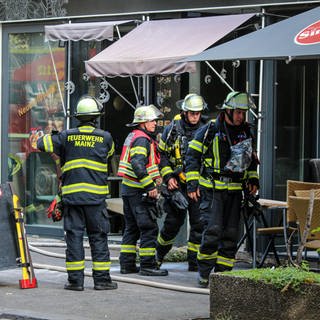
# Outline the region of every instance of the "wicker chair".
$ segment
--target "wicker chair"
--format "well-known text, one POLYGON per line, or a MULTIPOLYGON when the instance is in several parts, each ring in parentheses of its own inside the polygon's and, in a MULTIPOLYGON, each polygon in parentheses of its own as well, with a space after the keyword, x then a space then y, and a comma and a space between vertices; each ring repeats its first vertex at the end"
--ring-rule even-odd
POLYGON ((320 195, 320 183, 315 183, 300 181, 291 180, 287 180, 287 210, 282 210, 283 214, 281 222, 277 225, 264 228, 257 228, 257 235, 268 236, 269 238, 268 244, 263 254, 259 267, 262 266, 268 253, 273 249, 278 263, 279 261, 276 253, 274 241, 277 236, 283 238, 283 242, 288 252, 292 252, 292 244, 287 242, 289 237, 293 232, 298 232, 296 212, 293 208, 292 196, 308 196, 311 189, 315 189, 315 196, 320 195))
MULTIPOLYGON (((320 196, 319 192, 315 192, 315 196, 314 200, 313 211, 310 230, 307 236, 307 240, 305 246, 306 252, 307 254, 307 250, 315 250, 320 249, 320 232, 316 233, 310 232, 316 228, 320 227, 320 196)), ((300 234, 301 235, 303 234, 306 223, 306 218, 309 206, 310 197, 290 196, 290 201, 292 205, 292 210, 295 215, 296 216, 300 234)))

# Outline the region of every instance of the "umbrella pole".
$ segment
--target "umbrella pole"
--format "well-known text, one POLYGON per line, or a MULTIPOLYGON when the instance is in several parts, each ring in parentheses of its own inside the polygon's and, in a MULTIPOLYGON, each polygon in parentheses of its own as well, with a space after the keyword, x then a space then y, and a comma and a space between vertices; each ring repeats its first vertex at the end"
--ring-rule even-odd
POLYGON ((65 106, 64 101, 61 90, 58 76, 55 64, 54 58, 52 53, 51 44, 50 46, 50 41, 48 41, 48 45, 51 58, 55 75, 56 80, 59 93, 61 102, 62 104, 64 115, 66 118, 67 116, 66 110, 65 106))
MULTIPOLYGON (((67 83, 70 84, 71 78, 71 46, 71 42, 72 41, 68 40, 68 57, 67 65, 68 63, 67 72, 67 83)), ((70 91, 68 87, 67 94, 67 109, 70 113, 70 91)), ((68 116, 67 121, 67 129, 69 129, 70 125, 70 119, 68 116)))
MULTIPOLYGON (((259 82, 259 92, 258 109, 258 113, 260 116, 262 111, 263 85, 263 77, 264 65, 264 61, 260 59, 260 63, 259 82)), ((261 141, 262 123, 262 117, 258 117, 257 128, 257 153, 259 160, 260 158, 261 141)), ((261 22, 261 28, 265 28, 265 9, 262 9, 261 22)))
POLYGON ((144 101, 144 105, 148 105, 149 103, 149 76, 147 75, 143 75, 143 93, 144 101))

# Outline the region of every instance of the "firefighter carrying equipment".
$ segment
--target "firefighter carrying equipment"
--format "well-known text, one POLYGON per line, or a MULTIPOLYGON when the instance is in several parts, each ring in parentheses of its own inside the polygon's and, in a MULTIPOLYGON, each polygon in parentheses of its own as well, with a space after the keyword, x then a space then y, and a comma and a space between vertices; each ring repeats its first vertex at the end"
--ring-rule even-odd
POLYGON ((161 190, 161 194, 162 194, 164 198, 168 200, 170 204, 178 210, 178 212, 182 210, 187 210, 189 205, 188 201, 181 191, 177 189, 173 190, 174 191, 168 190, 166 186, 164 186, 161 190))
POLYGON ((160 164, 161 174, 166 183, 171 177, 179 178, 180 182, 185 183, 186 179, 184 171, 185 171, 185 157, 187 150, 188 146, 188 142, 192 139, 193 135, 196 130, 202 123, 201 121, 197 126, 192 126, 187 123, 184 118, 177 120, 173 120, 165 129, 160 140, 159 148, 161 155, 161 162, 160 164))
POLYGON ((164 202, 163 204, 164 199, 163 197, 153 198, 149 197, 148 194, 144 193, 143 195, 142 193, 142 202, 147 205, 146 206, 148 212, 153 220, 155 220, 162 217, 163 216, 165 212, 163 206, 164 202))
POLYGON ((103 106, 101 102, 96 99, 96 98, 91 96, 85 95, 80 98, 78 102, 76 107, 76 111, 74 115, 78 120, 82 121, 86 121, 91 119, 95 119, 95 118, 100 116, 103 115, 103 106))
POLYGON ((186 171, 188 192, 192 192, 196 191, 199 185, 205 188, 220 190, 227 190, 231 191, 242 190, 242 183, 243 179, 248 179, 250 183, 254 184, 258 186, 259 183, 257 171, 258 159, 252 154, 250 165, 244 172, 238 172, 226 171, 225 167, 230 159, 230 143, 235 144, 252 137, 250 130, 250 125, 246 122, 240 126, 224 126, 225 118, 224 120, 225 112, 220 113, 215 121, 211 121, 208 125, 203 127, 198 130, 194 138, 189 144, 186 160, 187 166, 186 171))
MULTIPOLYGON (((185 146, 186 143, 186 137, 181 136, 180 135, 176 141, 175 140, 174 146, 174 150, 176 166, 175 172, 176 174, 180 179, 180 181, 185 183, 186 181, 186 177, 184 172, 183 171, 184 166, 183 164, 183 160, 181 152, 181 147, 185 146)), ((184 155, 186 151, 187 150, 185 150, 184 155)), ((185 147, 183 148, 186 149, 185 147)))
POLYGON ((143 131, 138 129, 134 129, 128 136, 125 141, 120 158, 118 173, 118 177, 119 176, 123 178, 122 183, 130 187, 138 188, 142 189, 153 183, 155 188, 156 186, 155 181, 160 178, 160 173, 158 167, 160 160, 159 156, 157 152, 157 145, 155 141, 147 134, 143 131), (145 138, 149 141, 150 145, 150 153, 148 158, 148 162, 146 166, 147 176, 140 180, 139 180, 132 167, 131 158, 135 153, 139 153, 147 156, 147 150, 142 147, 138 147, 132 148, 132 145, 135 140, 142 137, 145 138))
POLYGON ((225 170, 229 170, 233 172, 243 172, 250 166, 252 159, 252 138, 250 138, 242 141, 232 146, 230 146, 231 156, 230 154, 230 159, 227 163, 225 167, 225 170))
POLYGON ((52 219, 53 222, 58 222, 62 220, 63 214, 63 206, 61 198, 59 195, 56 195, 56 196, 52 202, 47 210, 47 217, 52 219))
POLYGON ((135 110, 134 114, 134 118, 132 123, 125 125, 128 127, 133 127, 146 122, 156 120, 163 116, 163 113, 159 110, 152 104, 149 104, 151 105, 137 107, 135 110))
POLYGON ((19 250, 20 254, 19 263, 22 268, 22 278, 23 279, 19 280, 20 288, 22 289, 37 288, 37 281, 35 275, 30 252, 26 235, 23 213, 22 209, 19 204, 19 199, 17 195, 13 194, 13 210, 16 226, 17 237, 19 250))

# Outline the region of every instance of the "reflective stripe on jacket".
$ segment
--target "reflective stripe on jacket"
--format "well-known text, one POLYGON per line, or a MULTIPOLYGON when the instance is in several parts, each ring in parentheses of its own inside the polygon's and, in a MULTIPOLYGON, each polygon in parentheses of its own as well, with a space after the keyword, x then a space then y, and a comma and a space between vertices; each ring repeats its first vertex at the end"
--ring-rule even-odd
POLYGON ((120 158, 118 173, 123 179, 122 183, 130 187, 137 188, 145 188, 151 184, 153 184, 156 179, 160 178, 160 175, 158 165, 160 161, 159 155, 157 151, 157 146, 155 141, 148 135, 143 131, 138 129, 134 129, 128 136, 125 141, 120 158), (146 171, 146 175, 142 177, 138 177, 132 165, 131 158, 138 155, 148 159, 148 161, 145 167, 146 171), (146 138, 150 144, 150 148, 149 155, 147 149, 143 146, 138 145, 133 147, 133 143, 139 138, 146 138))
MULTIPOLYGON (((206 188, 214 188, 218 190, 242 190, 242 180, 255 178, 258 179, 257 168, 257 162, 253 159, 249 168, 239 178, 239 174, 225 171, 225 166, 230 156, 230 147, 224 127, 219 116, 215 123, 213 121, 198 130, 193 140, 190 142, 186 157, 187 168, 186 169, 187 187, 189 192, 195 191, 199 185, 206 188)), ((243 126, 239 127, 234 126, 232 134, 233 144, 252 136, 251 135, 249 126, 246 122, 243 126)))
POLYGON ((73 129, 65 130, 57 134, 47 134, 38 140, 38 148, 42 151, 49 152, 53 152, 61 157, 62 173, 62 199, 65 204, 74 205, 80 205, 84 204, 91 205, 96 205, 104 201, 109 192, 107 183, 108 171, 108 159, 114 152, 114 144, 110 133, 96 128, 90 125, 85 125, 73 129))

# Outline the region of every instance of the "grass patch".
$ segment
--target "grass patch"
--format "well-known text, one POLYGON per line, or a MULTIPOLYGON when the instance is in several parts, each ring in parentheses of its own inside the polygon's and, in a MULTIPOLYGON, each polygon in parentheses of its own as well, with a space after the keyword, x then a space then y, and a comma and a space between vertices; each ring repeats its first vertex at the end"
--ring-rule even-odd
POLYGON ((271 284, 282 291, 285 291, 289 288, 291 288, 298 292, 301 284, 306 284, 315 283, 320 284, 320 274, 314 273, 307 270, 293 267, 279 267, 277 268, 267 268, 244 270, 237 270, 228 272, 224 272, 225 275, 236 276, 247 278, 256 281, 262 281, 266 283, 271 284))

